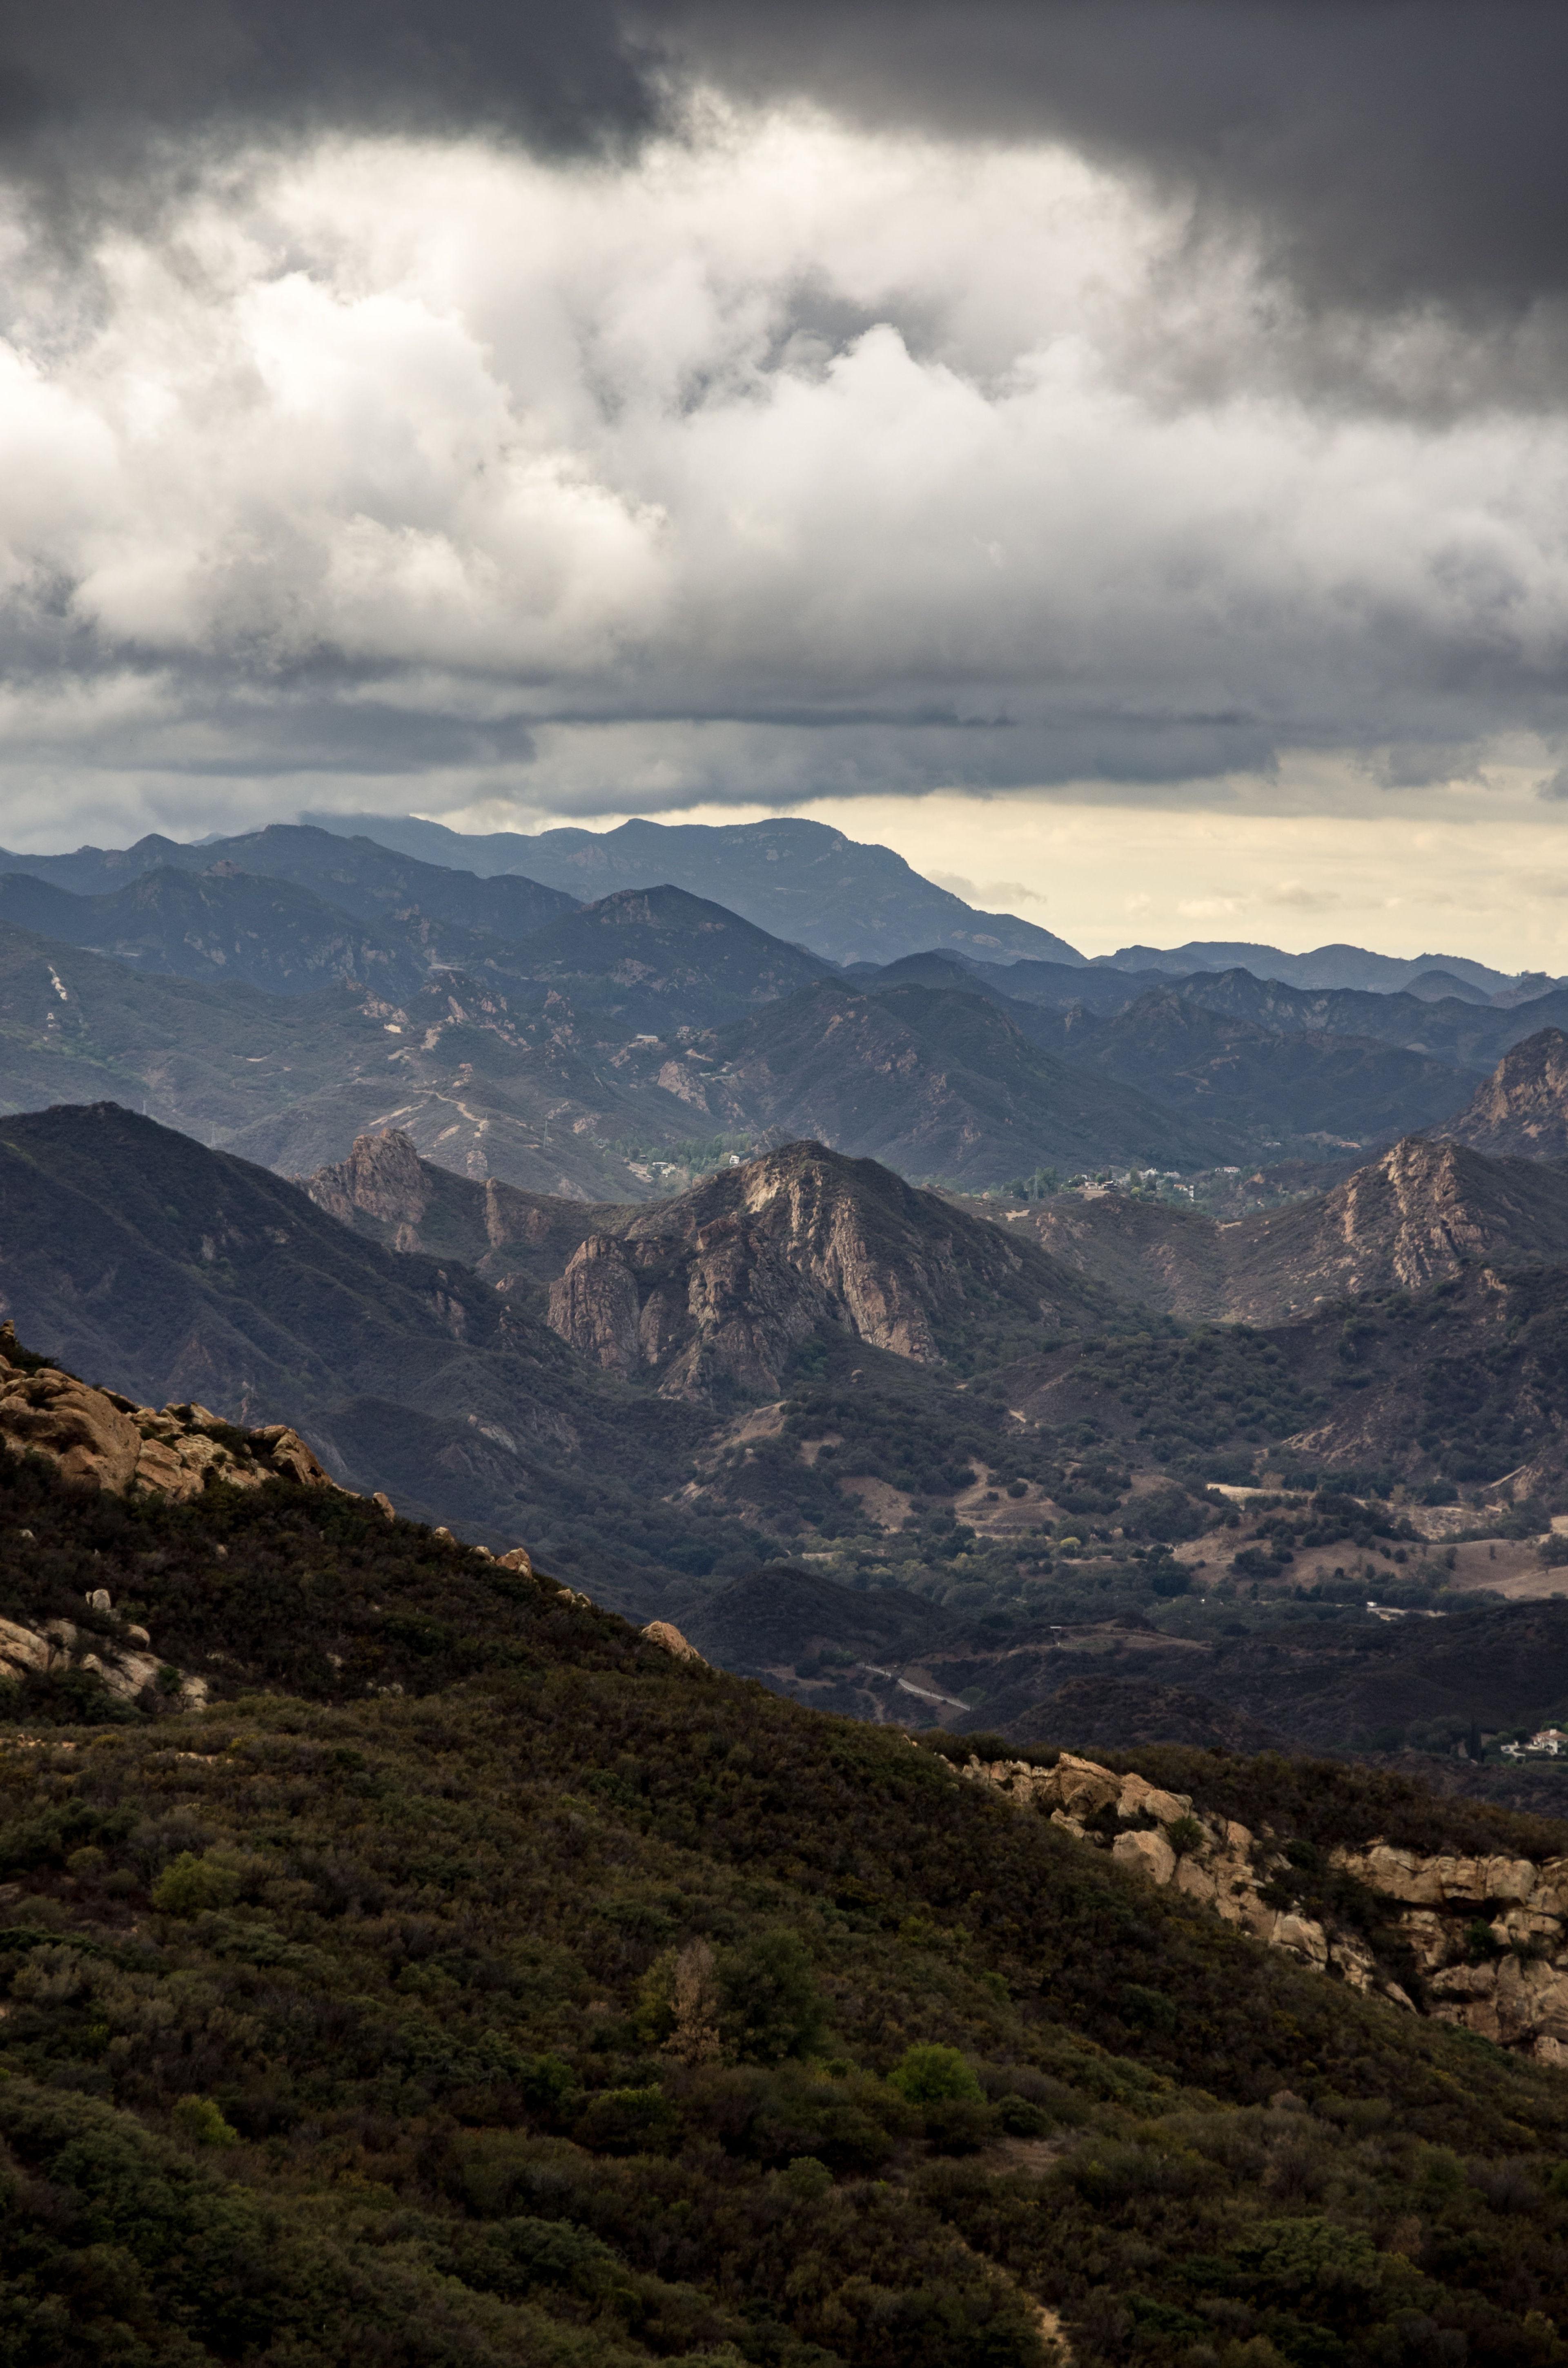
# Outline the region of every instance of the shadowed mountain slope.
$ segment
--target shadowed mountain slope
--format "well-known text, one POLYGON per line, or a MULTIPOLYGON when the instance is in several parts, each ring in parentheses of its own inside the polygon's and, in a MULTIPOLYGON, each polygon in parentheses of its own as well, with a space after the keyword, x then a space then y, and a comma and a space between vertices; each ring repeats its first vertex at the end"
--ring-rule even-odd
POLYGON ((675 887, 661 885, 649 890, 620 890, 556 920, 531 939, 527 949, 528 972, 537 989, 562 995, 584 1022, 619 1040, 642 1030, 658 1034, 683 1026, 699 1030, 727 1021, 751 1007, 778 1001, 832 972, 824 958, 778 939, 731 911, 675 887))
POLYGON ((583 1053, 553 1013, 528 1015, 494 978, 447 973, 398 1003, 372 989, 335 984, 312 996, 276 996, 237 981, 222 985, 151 974, 0 922, 0 1106, 37 1110, 66 1102, 110 1099, 289 1175, 346 1158, 358 1134, 395 1123, 448 1166, 589 1201, 641 1197, 653 1188, 614 1144, 619 1136, 654 1145, 692 1133, 689 1111, 651 1080, 633 1099, 612 1067, 583 1053))
POLYGON ((833 979, 721 1034, 708 1064, 689 1054, 671 1067, 671 1086, 716 1121, 815 1136, 849 1154, 874 1156, 907 1174, 985 1185, 1040 1165, 1096 1166, 1113 1159, 1167 1167, 1206 1165, 1227 1153, 1230 1137, 1160 1110, 1126 1087, 1085 1075, 1033 1046, 1007 1011, 982 996, 912 985, 868 995, 833 979))
POLYGON ((278 994, 303 995, 337 982, 354 981, 398 1002, 420 992, 436 963, 447 968, 460 952, 483 959, 492 942, 472 931, 447 929, 432 943, 432 925, 417 917, 369 923, 354 918, 293 882, 242 873, 227 863, 201 874, 162 868, 107 895, 74 894, 27 873, 0 874, 0 919, 122 962, 136 970, 226 983, 239 981, 278 994))
POLYGON ((1464 1094, 1464 1083, 1446 1062, 1378 1042, 1312 1030, 1278 1031, 1252 1020, 1209 1009, 1174 985, 1148 989, 1124 1013, 1112 1017, 1037 1013, 1022 1022, 1034 1041, 1069 1063, 1130 1087, 1176 1112, 1229 1130, 1237 1147, 1292 1151, 1329 1143, 1347 1148, 1414 1131, 1449 1115, 1464 1094))
MULTIPOLYGON (((108 1105, 0 1120, 0 1310, 88 1381, 112 1374, 150 1404, 198 1399, 231 1421, 301 1423, 335 1477, 499 1542, 551 1538, 572 1556, 601 1539, 608 1591, 640 1586, 633 1565, 671 1568, 692 1542, 691 1526, 660 1504, 701 1436, 677 1410, 631 1395, 577 1359, 535 1312, 454 1261, 392 1253, 345 1226, 283 1179, 108 1105), (588 1504, 580 1474, 585 1457, 598 1474, 588 1504)), ((705 1551, 744 1550, 720 1524, 705 1551)))
POLYGON ((1307 988, 1348 988, 1374 991, 1399 991, 1433 971, 1449 973, 1466 985, 1487 993, 1512 985, 1512 977, 1461 956, 1426 954, 1411 959, 1389 957, 1345 944, 1327 945, 1296 956, 1271 947, 1232 941, 1191 941, 1181 947, 1165 951, 1142 945, 1128 947, 1096 960, 1106 966, 1187 973, 1241 968, 1262 979, 1277 979, 1307 988))

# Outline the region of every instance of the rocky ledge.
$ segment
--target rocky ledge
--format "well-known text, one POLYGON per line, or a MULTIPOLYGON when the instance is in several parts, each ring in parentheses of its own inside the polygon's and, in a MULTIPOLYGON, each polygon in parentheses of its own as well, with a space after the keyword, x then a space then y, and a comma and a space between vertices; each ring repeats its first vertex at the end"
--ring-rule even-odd
POLYGON ((39 1625, 0 1617, 0 1681, 13 1681, 28 1674, 81 1668, 98 1676, 110 1694, 128 1702, 148 1702, 161 1709, 199 1710, 207 1704, 208 1680, 172 1668, 156 1654, 145 1628, 116 1619, 107 1591, 99 1589, 87 1598, 88 1621, 82 1622, 57 1617, 39 1625))
POLYGON ((0 1445, 16 1452, 43 1455, 67 1479, 123 1494, 137 1487, 177 1501, 199 1494, 210 1478, 246 1487, 284 1477, 312 1487, 338 1487, 295 1430, 281 1423, 247 1430, 233 1427, 195 1402, 148 1408, 113 1391, 92 1387, 65 1372, 32 1358, 19 1348, 11 1324, 0 1325, 0 1445))
POLYGON ((1568 2067, 1568 1858, 1422 1856, 1373 1837, 1358 1850, 1335 1850, 1328 1864, 1397 1906, 1390 1924, 1408 1945, 1420 1975, 1418 2001, 1401 1983, 1386 1978, 1359 1933, 1271 1905, 1267 1890, 1290 1864, 1273 1833, 1203 1814, 1191 1796, 1165 1792, 1136 1773, 1124 1774, 1065 1752, 1052 1767, 971 1759, 960 1772, 997 1789, 1020 1810, 1037 1813, 1161 1887, 1169 1887, 1307 1966, 1403 2009, 1463 2026, 1506 2048, 1568 2067))

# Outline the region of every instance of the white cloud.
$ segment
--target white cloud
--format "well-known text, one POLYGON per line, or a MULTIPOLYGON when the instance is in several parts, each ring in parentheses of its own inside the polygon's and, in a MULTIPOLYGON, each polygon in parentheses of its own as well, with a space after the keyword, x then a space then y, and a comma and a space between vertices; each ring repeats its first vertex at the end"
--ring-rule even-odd
MULTIPOLYGON (((1488 404, 1434 423, 1415 384, 1475 379, 1481 346, 1435 317, 1389 322, 1344 368, 1345 323, 1319 324, 1338 357, 1332 395, 1300 363, 1312 329, 1244 247, 1189 246, 1184 216, 1058 147, 982 148, 853 131, 798 109, 750 116, 712 106, 633 164, 551 164, 483 143, 333 139, 196 171, 153 230, 108 233, 74 279, 14 238, 0 373, 0 582, 10 632, 12 810, 47 788, 26 827, 115 807, 145 820, 256 804, 415 803, 438 810, 488 799, 568 813, 1052 783, 1274 782, 1290 749, 1358 751, 1362 801, 1482 791, 1499 734, 1564 726, 1559 657, 1568 622, 1568 422, 1488 404)), ((976 894, 1017 903, 1027 889, 1002 878, 976 894)))

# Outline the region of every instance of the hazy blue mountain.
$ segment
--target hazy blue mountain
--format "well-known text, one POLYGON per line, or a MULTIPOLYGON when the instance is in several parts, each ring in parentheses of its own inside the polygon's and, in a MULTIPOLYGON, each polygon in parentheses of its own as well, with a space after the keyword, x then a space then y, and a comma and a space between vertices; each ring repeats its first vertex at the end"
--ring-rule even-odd
POLYGON ((722 906, 668 885, 646 891, 620 890, 558 918, 528 940, 525 956, 536 1004, 552 992, 585 1018, 592 1015, 596 1033, 622 1041, 634 1034, 712 1026, 788 996, 834 972, 829 961, 778 939, 722 906))
POLYGON ((984 914, 922 877, 891 848, 855 841, 822 824, 796 818, 733 825, 663 825, 639 819, 603 832, 568 826, 532 836, 505 833, 476 839, 415 818, 314 815, 309 821, 326 829, 366 836, 430 860, 496 871, 517 870, 588 902, 619 888, 672 884, 722 905, 774 935, 805 946, 836 962, 885 962, 928 948, 948 946, 991 960, 1027 956, 1080 966, 1084 958, 1061 937, 1013 916, 984 914))
POLYGON ((1256 975, 1311 988, 1356 988, 1387 992, 1400 991, 1435 969, 1491 994, 1515 985, 1515 974, 1504 973, 1463 956, 1425 953, 1408 962, 1345 944, 1332 944, 1298 955, 1250 942, 1193 941, 1168 951, 1136 944, 1094 960, 1103 966, 1179 974, 1243 968, 1256 975))
POLYGON ((256 832, 190 846, 152 834, 123 851, 85 848, 60 857, 15 855, 0 850, 0 871, 28 874, 76 894, 107 894, 148 872, 168 869, 204 873, 225 861, 244 873, 290 882, 358 919, 375 920, 416 910, 422 916, 514 939, 529 935, 577 904, 577 897, 518 874, 493 879, 419 861, 364 837, 346 837, 310 826, 273 825, 256 832))
POLYGON ((148 872, 109 894, 77 894, 28 873, 0 873, 0 918, 66 944, 113 958, 139 971, 184 977, 245 983, 286 995, 308 994, 345 979, 356 979, 397 1000, 417 994, 434 968, 446 967, 494 941, 471 931, 447 930, 437 946, 430 925, 415 918, 376 925, 357 919, 290 882, 255 877, 222 862, 213 871, 196 873, 167 868, 148 872))

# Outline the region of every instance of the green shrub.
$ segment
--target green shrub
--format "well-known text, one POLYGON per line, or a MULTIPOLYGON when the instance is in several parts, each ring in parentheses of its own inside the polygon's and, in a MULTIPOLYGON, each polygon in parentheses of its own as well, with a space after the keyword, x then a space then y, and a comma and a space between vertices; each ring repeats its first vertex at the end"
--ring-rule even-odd
POLYGON ((218 1858, 185 1850, 165 1866, 153 1884, 150 1895, 152 1904, 159 1912, 189 1918, 205 1911, 229 1907, 239 1897, 242 1885, 240 1870, 218 1858))
POLYGON ((949 2100, 983 2101, 983 2093, 979 2080, 964 2056, 956 2048, 937 2044, 926 2044, 911 2046, 888 2078, 890 2083, 909 2103, 924 2107, 949 2100))
POLYGON ((214 2100, 193 2094, 187 2094, 178 2099, 172 2109, 171 2123, 177 2134, 198 2146, 228 2147, 239 2143, 238 2133, 229 2123, 214 2100))

